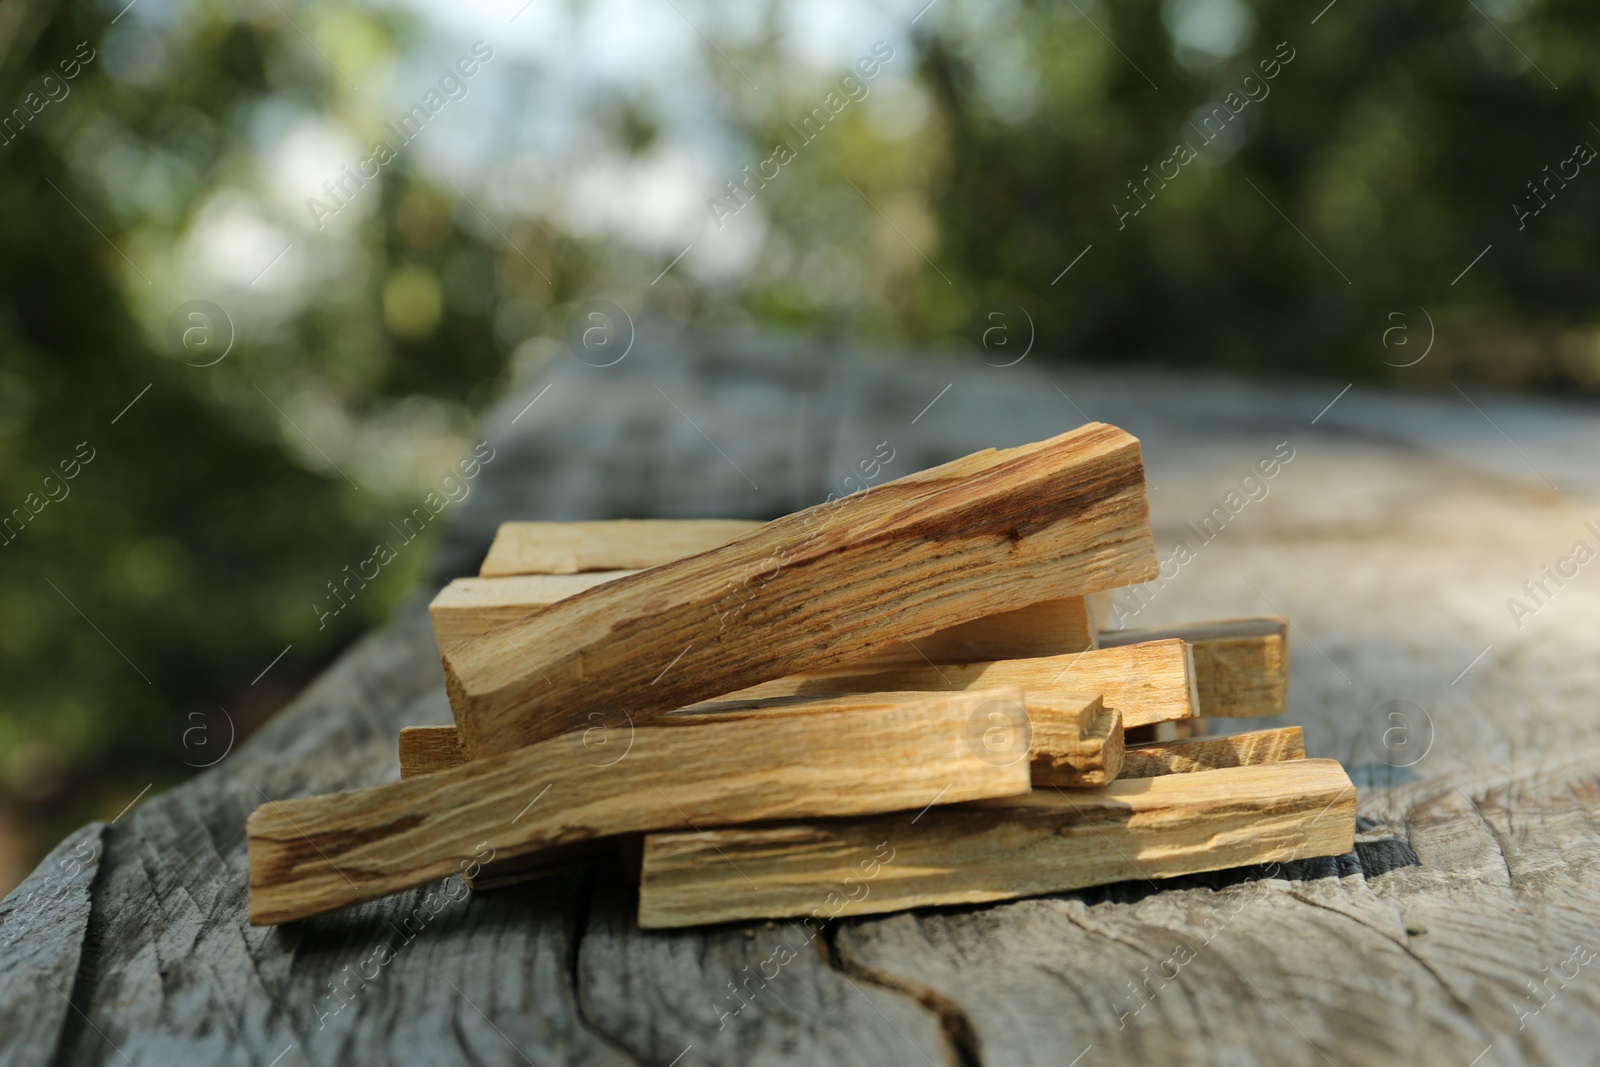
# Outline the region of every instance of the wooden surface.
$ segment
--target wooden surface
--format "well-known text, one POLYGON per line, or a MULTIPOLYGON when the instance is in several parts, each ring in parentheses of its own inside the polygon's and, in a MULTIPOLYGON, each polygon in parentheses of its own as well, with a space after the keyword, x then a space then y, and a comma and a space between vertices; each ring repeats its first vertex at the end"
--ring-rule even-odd
POLYGON ((1142 627, 1282 612, 1293 621, 1288 715, 1237 726, 1304 725, 1307 754, 1344 760, 1360 791, 1358 844, 1346 857, 1290 864, 1275 878, 1254 869, 1064 893, 1016 902, 839 921, 816 933, 759 923, 664 933, 640 932, 623 870, 615 865, 455 901, 456 889, 418 890, 285 928, 248 926, 244 822, 265 794, 277 799, 395 780, 399 726, 450 722, 430 627, 420 601, 350 650, 277 718, 208 772, 64 843, 0 908, 0 1064, 306 1065, 422 1063, 452 1065, 1038 1064, 1378 1065, 1585 1065, 1600 1042, 1600 969, 1586 965, 1563 988, 1555 977, 1579 944, 1600 950, 1600 573, 1587 566, 1518 629, 1505 600, 1567 552, 1600 510, 1600 417, 1558 404, 1503 400, 1474 389, 1433 398, 1371 393, 1342 381, 1271 387, 1159 374, 1098 374, 1028 361, 1003 369, 970 359, 901 363, 868 353, 745 342, 667 349, 643 334, 627 361, 597 370, 566 356, 531 375, 482 428, 498 449, 439 552, 439 578, 475 574, 499 520, 712 515, 764 518, 824 499, 886 438, 896 451, 885 478, 983 447, 1030 441, 1095 417, 1142 437, 1160 557, 1285 439, 1296 457, 1125 625, 1142 627), (98 858, 65 880, 63 863, 87 842, 98 858), (414 915, 428 921, 409 941, 390 927, 414 915), (1558 994, 1535 1000, 1526 983, 1548 979, 1558 994), (512 427, 511 421, 546 384, 551 390, 512 427))

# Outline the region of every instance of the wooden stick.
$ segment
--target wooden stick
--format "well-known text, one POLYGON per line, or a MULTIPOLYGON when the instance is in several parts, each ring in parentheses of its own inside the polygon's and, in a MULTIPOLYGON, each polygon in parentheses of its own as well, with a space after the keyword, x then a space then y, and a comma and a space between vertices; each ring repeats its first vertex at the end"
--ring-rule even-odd
MULTIPOLYGON (((1099 697, 1068 697, 1052 699, 1026 698, 1030 740, 1028 751, 1032 784, 1080 787, 1104 785, 1118 777, 1123 760, 1121 715, 1103 706, 1099 697)), ((532 880, 611 857, 616 852, 613 840, 601 839, 484 864, 480 872, 462 875, 471 889, 491 889, 532 880)), ((726 710, 686 712, 663 717, 654 724, 692 729, 705 723, 745 720, 773 714, 881 709, 929 697, 921 693, 884 693, 797 704, 787 700, 758 702, 726 710)), ((468 762, 452 726, 404 727, 400 734, 401 778, 447 770, 468 762)), ((1019 759, 1014 718, 1008 706, 988 707, 969 724, 969 743, 989 758, 1019 759)), ((606 742, 591 741, 590 750, 597 753, 606 742)), ((634 884, 637 884, 638 856, 633 854, 634 884)), ((631 836, 635 852, 642 847, 636 835, 631 836)))
POLYGON ((488 636, 536 611, 599 585, 638 572, 630 570, 594 571, 576 574, 528 575, 494 578, 459 578, 452 581, 435 596, 428 609, 439 648, 443 650, 455 642, 488 636))
POLYGON ((593 588, 501 630, 500 640, 453 645, 444 656, 447 687, 462 742, 474 758, 501 752, 581 726, 589 713, 621 705, 642 722, 672 709, 783 675, 826 667, 989 614, 1150 578, 1156 570, 1138 441, 1115 427, 1092 424, 1045 442, 966 458, 777 520, 729 545, 593 588))
POLYGON ((1288 619, 1278 616, 1198 623, 1159 629, 1132 629, 1100 633, 1101 647, 1117 647, 1160 639, 1178 638, 1193 644, 1200 713, 1208 717, 1250 717, 1278 715, 1284 713, 1288 681, 1288 619))
POLYGON ((399 734, 399 762, 401 779, 447 770, 467 762, 466 754, 460 746, 455 726, 431 726, 402 727, 399 734))
POLYGON ((1097 647, 1097 629, 1084 597, 1071 597, 1041 602, 1011 611, 993 614, 935 632, 918 640, 893 644, 876 653, 850 661, 850 666, 860 671, 922 666, 928 664, 947 664, 1049 656, 1086 651, 1097 647))
MULTIPOLYGON (((615 841, 609 837, 558 846, 511 858, 490 860, 475 870, 463 870, 459 872, 469 887, 475 890, 485 890, 519 883, 602 861, 615 854, 615 841)), ((448 770, 466 763, 466 757, 459 745, 454 726, 403 727, 399 735, 399 754, 402 779, 448 770)))
POLYGON ((501 525, 480 569, 480 577, 539 574, 570 574, 594 571, 640 569, 657 566, 723 546, 761 527, 759 522, 744 520, 695 519, 691 520, 622 520, 560 523, 546 522, 508 522, 501 525))
POLYGON ((1031 779, 1035 786, 1089 787, 1106 785, 1118 777, 1122 767, 1124 750, 1122 717, 1116 709, 1104 706, 1101 698, 1050 698, 1027 694, 1026 699, 1032 739, 1030 747, 1031 779))
POLYGON ((1115 594, 1115 590, 1102 590, 1087 595, 1086 600, 1096 628, 1102 630, 1106 628, 1108 624, 1115 594))
POLYGON ((1172 639, 1069 655, 954 665, 934 665, 862 674, 854 672, 852 663, 829 670, 783 678, 744 689, 723 699, 748 700, 786 696, 818 696, 895 690, 951 691, 998 685, 1020 685, 1033 697, 1093 693, 1102 694, 1105 705, 1120 712, 1124 728, 1188 718, 1199 713, 1200 704, 1195 691, 1195 671, 1189 647, 1180 640, 1172 639))
POLYGON ((769 828, 646 835, 638 923, 647 929, 801 915, 822 919, 931 906, 1002 900, 1134 879, 1154 879, 1247 865, 1347 853, 1353 846, 1356 792, 1340 764, 1332 760, 1302 760, 1118 781, 1098 790, 1047 790, 1022 798, 932 809, 913 822, 909 815, 813 822, 769 828))
MULTIPOLYGON (((913 642, 899 642, 851 663, 861 670, 1051 655, 1079 652, 1096 647, 1096 630, 1082 596, 1042 602, 941 630, 913 642)), ((428 607, 440 650, 456 642, 488 636, 551 604, 637 571, 595 571, 578 574, 532 575, 492 578, 457 578, 438 593, 428 607)))
MULTIPOLYGON (((1100 696, 1024 694, 1031 739, 1028 751, 1034 785, 1099 786, 1117 778, 1122 765, 1123 733, 1121 716, 1115 709, 1104 707, 1100 696)), ((712 702, 654 720, 653 726, 697 727, 709 722, 737 721, 782 714, 880 710, 929 698, 933 694, 917 692, 882 692, 795 703, 792 698, 746 702, 712 702)), ((447 770, 469 762, 453 726, 402 727, 398 741, 402 779, 447 770)), ((988 710, 984 721, 973 725, 974 744, 995 756, 1018 752, 1010 733, 1015 725, 1004 706, 988 710)), ((589 748, 596 753, 605 742, 591 737, 589 748)), ((626 743, 620 736, 614 743, 626 743)))
POLYGON ((587 748, 582 732, 443 771, 363 790, 270 802, 254 811, 248 823, 251 922, 265 925, 305 917, 439 879, 460 869, 476 875, 486 859, 508 859, 601 836, 653 829, 702 827, 757 820, 921 808, 932 803, 1028 793, 1028 726, 1020 689, 1010 688, 906 701, 877 711, 772 713, 757 719, 711 723, 694 728, 640 727, 628 733, 626 747, 587 748), (1020 752, 1007 763, 973 743, 974 727, 996 710, 1011 717, 1020 752))
POLYGON ((1142 778, 1174 773, 1185 773, 1227 767, 1253 765, 1303 759, 1304 749, 1301 727, 1294 726, 1225 736, 1125 747, 1119 778, 1142 778))

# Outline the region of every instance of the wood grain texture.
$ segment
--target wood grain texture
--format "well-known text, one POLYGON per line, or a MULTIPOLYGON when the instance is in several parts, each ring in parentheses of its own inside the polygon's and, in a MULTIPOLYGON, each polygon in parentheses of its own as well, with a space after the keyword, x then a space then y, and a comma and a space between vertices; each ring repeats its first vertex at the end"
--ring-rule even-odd
POLYGON ((1288 684, 1288 619, 1278 616, 1197 623, 1162 628, 1107 631, 1099 636, 1102 647, 1118 647, 1141 642, 1173 638, 1181 639, 1193 645, 1200 714, 1209 717, 1260 717, 1284 714, 1288 684))
POLYGON ((455 726, 410 726, 402 728, 398 736, 398 754, 401 778, 408 778, 454 768, 467 762, 467 758, 459 743, 455 726))
POLYGON ((1124 732, 1120 713, 1114 708, 1107 707, 1100 696, 1053 698, 1025 694, 1032 738, 1030 746, 1031 778, 1035 787, 1053 786, 1074 788, 1104 786, 1120 776, 1124 758, 1124 732))
MULTIPOLYGON (((1120 714, 1103 706, 1101 697, 1067 694, 1047 696, 1023 694, 1030 739, 1027 750, 1033 766, 1036 784, 1101 785, 1115 778, 1121 758, 1122 732, 1120 714)), ((775 715, 814 714, 883 710, 925 701, 935 694, 923 692, 873 692, 833 698, 778 698, 765 700, 709 702, 655 720, 655 726, 691 728, 708 723, 744 721, 775 715)), ((469 762, 453 726, 404 727, 400 733, 399 750, 402 779, 448 770, 469 762)), ((991 707, 976 703, 970 736, 973 744, 994 758, 1019 758, 1021 751, 1015 731, 1019 724, 1008 698, 991 707)))
POLYGON ((881 811, 1028 792, 1027 721, 1020 688, 937 695, 856 712, 787 713, 686 727, 642 727, 629 731, 624 748, 592 749, 582 733, 391 784, 322 796, 270 801, 252 813, 247 828, 250 857, 250 919, 259 925, 286 922, 369 900, 461 872, 477 875, 483 864, 612 835, 668 827, 708 826, 802 815, 881 811), (980 748, 973 737, 992 712, 1011 718, 1016 752, 1009 760, 980 748))
MULTIPOLYGON (((1118 776, 1122 764, 1123 734, 1119 712, 1104 707, 1099 697, 1038 698, 1025 696, 1029 738, 1030 778, 1035 786, 1087 787, 1107 784, 1118 776)), ((490 861, 475 873, 461 872, 462 879, 473 889, 491 889, 544 877, 615 857, 617 849, 609 839, 575 843, 523 856, 490 861)), ((708 722, 738 721, 776 712, 822 713, 886 708, 927 697, 921 693, 883 693, 794 704, 791 700, 759 701, 743 705, 702 704, 702 710, 664 716, 655 724, 690 728, 708 722)), ((405 727, 400 733, 400 762, 402 779, 447 770, 468 762, 453 726, 405 727)), ((1016 719, 1009 704, 978 708, 968 733, 969 741, 986 759, 1020 759, 1016 719)), ((637 835, 630 836, 635 883, 643 847, 637 835)))
POLYGON ((637 720, 786 674, 824 667, 978 617, 1151 577, 1155 570, 1138 441, 1115 427, 1093 424, 1030 446, 981 453, 778 519, 735 543, 591 589, 501 630, 502 641, 455 646, 445 653, 446 684, 464 748, 475 757, 508 750, 582 725, 589 712, 624 705, 637 720))
POLYGON ((490 578, 457 578, 441 590, 429 604, 429 611, 440 650, 460 641, 484 638, 540 609, 604 583, 637 572, 622 570, 546 575, 524 575, 490 578))
POLYGON ((722 546, 757 529, 761 523, 738 519, 680 519, 672 520, 614 520, 556 523, 538 522, 502 522, 480 568, 478 576, 487 578, 520 575, 566 575, 587 572, 643 569, 661 565, 722 546))
POLYGON ((1337 760, 1301 760, 1119 781, 1098 790, 1045 790, 1027 797, 932 809, 914 822, 902 817, 817 821, 768 828, 646 835, 639 909, 640 927, 661 928, 745 919, 811 916, 822 919, 923 907, 1001 900, 1140 878, 1157 879, 1240 866, 1346 853, 1354 845, 1356 790, 1337 760))
POLYGON ((1100 693, 1106 706, 1118 710, 1125 728, 1189 718, 1199 713, 1191 649, 1179 639, 1170 639, 1061 656, 950 665, 927 665, 861 674, 849 663, 833 669, 786 677, 746 688, 721 699, 733 701, 900 690, 953 691, 999 685, 1018 685, 1034 696, 1065 697, 1100 693))
MULTIPOLYGON (((1082 596, 1041 602, 940 630, 912 642, 898 642, 852 662, 862 670, 1072 653, 1096 647, 1096 632, 1082 596)), ((585 573, 454 579, 428 605, 440 650, 458 642, 488 637, 540 609, 635 571, 590 571, 585 573)), ((530 524, 543 527, 564 524, 530 524)))
POLYGON ((1044 601, 1011 611, 989 615, 927 635, 914 641, 896 643, 879 651, 850 661, 855 670, 873 670, 1048 656, 1085 651, 1097 646, 1097 631, 1083 596, 1044 601))
POLYGON ((1119 778, 1137 778, 1238 766, 1253 765, 1305 758, 1302 731, 1298 726, 1248 732, 1233 735, 1125 746, 1119 778))
POLYGON ((76 980, 89 923, 93 885, 102 856, 104 823, 91 823, 65 838, 26 879, 0 903, 0 1066, 21 1067, 39 1062, 29 1050, 56 1046, 67 1032, 76 980))

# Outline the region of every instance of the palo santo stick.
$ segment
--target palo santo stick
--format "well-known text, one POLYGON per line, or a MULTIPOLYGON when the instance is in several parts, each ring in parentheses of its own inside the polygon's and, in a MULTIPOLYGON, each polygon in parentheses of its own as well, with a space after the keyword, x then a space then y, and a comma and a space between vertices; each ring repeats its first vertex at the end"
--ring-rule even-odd
POLYGON ((1115 594, 1115 590, 1102 590, 1087 595, 1086 600, 1095 625, 1098 629, 1102 630, 1106 628, 1109 621, 1115 594))
POLYGON ((1278 715, 1284 713, 1288 681, 1288 620, 1279 616, 1198 623, 1159 629, 1108 631, 1100 633, 1101 647, 1114 647, 1175 637, 1193 644, 1200 713, 1208 717, 1254 717, 1278 715))
POLYGON ((870 655, 850 661, 849 666, 859 671, 944 664, 1051 656, 1085 651, 1097 647, 1097 630, 1084 596, 1044 601, 1014 610, 990 615, 936 632, 915 641, 897 643, 870 655))
POLYGON ((1195 671, 1188 645, 1179 640, 1171 639, 1071 655, 940 666, 931 665, 871 673, 854 673, 854 663, 805 675, 790 676, 744 689, 721 700, 746 700, 796 695, 813 696, 900 690, 951 691, 999 685, 1021 685, 1033 697, 1067 694, 1101 693, 1106 706, 1119 710, 1125 728, 1192 717, 1199 714, 1200 705, 1195 692, 1195 671))
MULTIPOLYGON (((1123 754, 1121 715, 1103 706, 1100 697, 1067 696, 1058 698, 1025 698, 1030 738, 1028 749, 1032 784, 1079 787, 1104 785, 1118 777, 1123 754)), ((798 704, 785 700, 757 702, 743 706, 699 705, 704 709, 661 717, 654 725, 694 728, 709 722, 725 722, 785 714, 881 709, 926 699, 930 693, 874 693, 834 700, 798 704)), ((610 857, 614 852, 612 840, 597 840, 484 864, 479 872, 462 874, 472 889, 490 889, 523 882, 610 857)), ((452 726, 404 727, 400 734, 400 762, 402 779, 449 769, 468 762, 452 726)), ((1009 702, 977 707, 969 727, 969 744, 988 758, 1016 760, 1022 757, 1015 732, 1018 726, 1009 702)), ((627 744, 621 736, 606 738, 604 725, 588 747, 597 756, 606 744, 627 744)))
POLYGON ((825 667, 988 614, 1146 579, 1156 573, 1138 441, 1115 427, 1092 424, 1048 441, 998 452, 984 452, 776 520, 728 545, 591 589, 502 629, 497 639, 453 646, 445 652, 446 683, 462 743, 473 758, 505 751, 583 725, 588 714, 621 705, 642 721, 679 707, 783 675, 825 667))
POLYGON ((1062 891, 1125 880, 1162 878, 1251 864, 1342 854, 1353 846, 1356 791, 1337 760, 1303 760, 1116 781, 1102 790, 1044 790, 1022 798, 934 808, 913 822, 907 815, 821 821, 761 829, 739 828, 696 834, 648 834, 645 840, 638 924, 645 929, 804 915, 825 919, 938 905, 968 904, 1062 891))
POLYGON ((460 746, 454 726, 433 726, 403 727, 399 734, 399 759, 401 778, 403 779, 450 769, 468 761, 460 746))
POLYGON ((1029 734, 1020 689, 933 696, 877 710, 829 713, 774 713, 757 720, 708 723, 693 729, 644 726, 631 731, 626 748, 609 749, 597 760, 580 733, 435 773, 363 790, 271 802, 255 810, 248 823, 251 922, 264 925, 302 918, 428 882, 491 859, 510 859, 549 848, 627 832, 819 815, 895 810, 980 797, 1018 795, 1030 790, 1026 760, 996 760, 971 742, 972 724, 993 709, 1009 709, 1024 754, 1029 734))
POLYGON ((657 566, 722 546, 759 528, 761 523, 748 520, 697 519, 693 520, 622 520, 579 522, 508 522, 501 525, 480 569, 480 577, 537 574, 570 574, 593 571, 640 569, 657 566))
MULTIPOLYGON (((468 886, 475 890, 491 889, 527 881, 603 860, 615 854, 615 839, 596 839, 559 846, 512 858, 487 862, 477 869, 465 869, 459 872, 468 886)), ((448 770, 466 763, 466 756, 459 746, 454 726, 403 727, 399 735, 399 759, 402 779, 448 770)), ((619 747, 627 742, 618 737, 619 747)))
MULTIPOLYGON (((1125 747, 1119 777, 1124 779, 1153 777, 1160 775, 1305 759, 1301 727, 1293 726, 1224 736, 1125 747)), ((1036 774, 1034 782, 1040 784, 1036 774)))
POLYGON ((1031 779, 1035 786, 1082 787, 1104 786, 1119 776, 1123 762, 1123 722, 1117 709, 1104 706, 1101 698, 1046 698, 1029 694, 1026 698, 1032 738, 1030 745, 1031 779))
MULTIPOLYGON (((1082 596, 1042 602, 935 632, 913 643, 899 642, 867 657, 850 662, 861 670, 1049 655, 1078 652, 1096 647, 1096 632, 1082 596)), ((579 574, 530 575, 490 578, 457 578, 444 587, 428 606, 439 647, 487 635, 551 604, 637 571, 592 571, 579 574)))
MULTIPOLYGON (((1122 762, 1122 720, 1117 710, 1105 707, 1100 696, 1025 694, 1025 708, 1031 735, 1029 750, 1034 785, 1087 786, 1103 785, 1118 777, 1122 762)), ((933 694, 917 692, 876 692, 797 704, 785 699, 736 703, 712 702, 654 720, 655 727, 676 726, 693 728, 712 722, 728 722, 787 714, 880 710, 929 698, 933 694)), ((400 733, 399 753, 402 779, 451 769, 468 762, 453 726, 404 727, 400 733)), ((1016 726, 1007 702, 980 711, 972 726, 972 744, 996 757, 1019 753, 1011 733, 1016 726)), ((610 742, 591 739, 591 753, 610 742)), ((614 740, 619 747, 627 743, 620 736, 614 740)))
POLYGON ((607 582, 636 573, 631 570, 614 571, 594 571, 575 574, 529 575, 495 578, 459 578, 452 581, 435 596, 428 609, 440 650, 456 642, 491 634, 533 612, 607 582))

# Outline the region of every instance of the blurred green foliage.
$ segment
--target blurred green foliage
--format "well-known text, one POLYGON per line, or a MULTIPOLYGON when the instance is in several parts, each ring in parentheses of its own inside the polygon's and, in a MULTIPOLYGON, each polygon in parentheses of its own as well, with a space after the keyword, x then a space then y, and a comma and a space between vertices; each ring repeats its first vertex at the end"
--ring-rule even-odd
MULTIPOLYGON (((822 63, 807 54, 792 8, 707 3, 690 11, 716 47, 679 25, 680 47, 636 75, 553 86, 553 63, 500 43, 455 123, 478 122, 481 163, 454 170, 408 149, 328 232, 310 228, 297 202, 272 207, 284 129, 330 128, 364 151, 410 98, 402 60, 438 33, 421 9, 231 7, 205 0, 156 4, 114 24, 110 9, 74 1, 24 4, 0 41, 0 105, 20 104, 86 42, 93 52, 64 95, 0 146, 0 507, 17 518, 0 553, 0 811, 40 849, 91 814, 112 815, 148 783, 170 784, 210 758, 182 742, 198 702, 222 706, 239 734, 256 725, 356 634, 383 618, 426 571, 428 541, 418 541, 325 627, 312 606, 466 449, 475 412, 560 349, 571 303, 603 293, 649 319, 688 329, 842 329, 886 343, 974 351, 993 311, 1027 310, 1037 328, 1039 359, 1152 360, 1256 374, 1319 374, 1424 387, 1453 379, 1589 393, 1600 386, 1600 332, 1588 287, 1600 210, 1600 174, 1543 183, 1580 141, 1600 145, 1595 10, 1564 0, 1328 7, 1230 0, 1053 4, 944 1, 918 16, 861 15, 860 40, 822 63), (573 194, 652 175, 686 155, 700 160, 682 233, 645 235, 570 207, 573 194), (215 366, 173 341, 168 318, 189 298, 215 298, 231 318, 232 351, 215 366), (896 54, 812 140, 794 128, 881 38, 896 54), (1423 308, 1439 330, 1430 358, 1383 344, 1397 311, 1420 333, 1423 308), (790 144, 795 158, 735 202, 723 184, 790 144), (540 137, 564 106, 575 132, 564 145, 540 137), (249 262, 242 277, 224 282, 216 249, 249 262), (700 250, 655 283, 651 279, 691 240, 700 250), (715 270, 701 258, 736 238, 744 243, 715 270), (83 448, 95 456, 68 481, 61 466, 83 448), (718 227, 713 198, 740 210, 718 227), (668 91, 699 78, 702 98, 668 91)), ((648 211, 645 198, 612 192, 601 207, 648 211)), ((581 22, 602 10, 577 3, 562 9, 581 22)))

